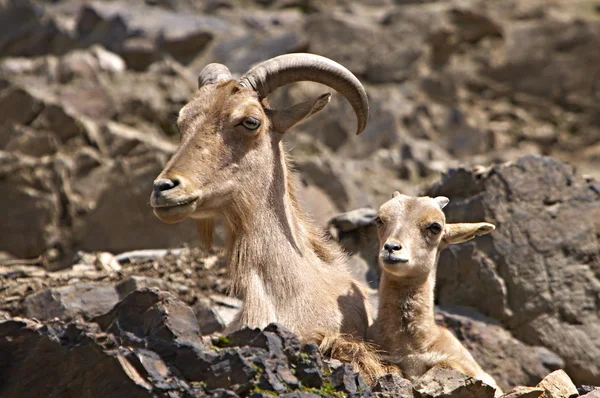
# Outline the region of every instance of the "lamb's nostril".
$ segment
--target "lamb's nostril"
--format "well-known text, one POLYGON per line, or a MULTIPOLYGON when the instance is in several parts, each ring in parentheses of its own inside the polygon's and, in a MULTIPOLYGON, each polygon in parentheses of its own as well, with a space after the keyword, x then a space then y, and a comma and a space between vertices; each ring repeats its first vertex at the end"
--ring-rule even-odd
POLYGON ((155 191, 160 192, 166 191, 174 188, 180 184, 178 183, 180 183, 178 179, 159 179, 161 180, 156 180, 153 187, 155 191))
POLYGON ((386 242, 384 245, 384 249, 391 253, 395 251, 397 251, 401 250, 402 246, 399 243, 395 242, 386 242))

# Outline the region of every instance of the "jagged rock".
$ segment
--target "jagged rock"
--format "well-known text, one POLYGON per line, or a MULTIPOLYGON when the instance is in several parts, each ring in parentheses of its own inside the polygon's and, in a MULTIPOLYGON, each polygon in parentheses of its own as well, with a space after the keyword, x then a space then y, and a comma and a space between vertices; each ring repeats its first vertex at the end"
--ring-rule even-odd
POLYGON ((281 359, 254 358, 253 361, 263 372, 258 380, 257 387, 264 390, 273 391, 280 394, 301 387, 301 385, 298 379, 281 359))
POLYGON ((228 335, 224 345, 230 347, 235 347, 248 346, 265 349, 273 356, 281 358, 285 357, 291 362, 295 364, 299 361, 300 357, 313 360, 318 366, 322 367, 321 356, 314 352, 314 347, 310 345, 301 345, 300 340, 292 333, 283 327, 277 324, 270 324, 263 330, 256 328, 244 328, 233 332, 228 335))
POLYGON ((503 33, 502 28, 493 20, 488 16, 482 13, 467 9, 454 8, 450 10, 450 15, 453 23, 458 29, 459 41, 466 42, 476 42, 486 37, 502 37, 503 33))
POLYGON ((163 358, 176 355, 177 349, 183 345, 194 347, 203 347, 201 332, 196 319, 191 309, 169 293, 162 292, 155 288, 143 288, 128 295, 116 305, 107 313, 92 319, 105 331, 119 337, 125 343, 144 348, 148 348, 156 352, 163 358))
POLYGON ((533 347, 522 343, 501 327, 499 322, 467 308, 447 306, 441 306, 436 309, 436 321, 450 329, 470 352, 483 369, 491 375, 502 389, 508 389, 515 385, 535 385, 550 372, 564 366, 562 359, 555 354, 543 347, 533 347))
POLYGON ((7 202, 4 208, 8 209, 0 214, 0 222, 5 226, 1 234, 1 247, 16 256, 22 258, 33 258, 40 255, 53 244, 55 239, 59 236, 60 214, 59 207, 60 199, 51 182, 56 176, 51 167, 45 166, 37 161, 5 153, 0 153, 0 187, 3 193, 3 200, 7 202), (15 203, 19 203, 19 206, 10 206, 15 203))
POLYGON ((367 386, 359 373, 355 371, 352 365, 348 364, 342 364, 334 369, 331 373, 330 377, 331 383, 334 389, 342 391, 351 394, 366 388, 367 386))
POLYGON ((273 392, 281 393, 299 388, 301 384, 296 376, 303 375, 296 364, 302 360, 308 362, 312 360, 313 368, 322 371, 322 364, 319 357, 314 357, 300 351, 300 343, 296 336, 277 325, 269 325, 265 330, 245 328, 234 332, 227 336, 214 339, 214 344, 223 349, 216 352, 212 351, 207 352, 195 347, 185 347, 177 353, 176 362, 186 377, 192 380, 198 380, 206 382, 208 390, 219 388, 231 388, 239 394, 246 394, 255 379, 257 389, 273 392), (296 375, 291 371, 290 366, 296 365, 296 375))
POLYGON ((578 95, 589 98, 591 89, 589 85, 583 84, 576 76, 591 76, 598 72, 597 51, 600 47, 600 41, 597 36, 597 25, 579 22, 571 18, 564 20, 558 18, 550 17, 531 21, 527 23, 510 25, 505 31, 506 38, 503 50, 503 62, 488 71, 489 75, 497 79, 512 85, 513 89, 533 93, 544 98, 556 99, 565 93, 570 93, 563 100, 575 99, 578 95), (544 69, 542 74, 536 72, 543 70, 538 67, 549 59, 553 59, 558 53, 562 54, 561 61, 553 64, 552 68, 544 69), (558 83, 554 77, 563 75, 570 77, 558 83))
POLYGON ((343 209, 362 207, 369 204, 367 198, 361 193, 360 189, 344 168, 342 163, 336 160, 322 156, 315 156, 307 158, 295 160, 296 168, 301 172, 304 179, 323 190, 335 204, 338 208, 343 209))
POLYGON ((414 394, 416 398, 454 397, 459 398, 493 398, 495 389, 480 381, 459 372, 453 370, 437 368, 433 368, 414 382, 414 394))
POLYGON ((347 397, 350 398, 370 398, 377 395, 372 393, 370 390, 363 390, 348 395, 347 397))
POLYGON ((6 227, 1 240, 3 247, 19 257, 33 258, 50 248, 59 249, 63 261, 71 257, 73 245, 77 249, 121 251, 147 247, 175 246, 195 237, 195 226, 191 222, 175 227, 167 227, 155 218, 147 205, 150 188, 144 189, 160 171, 174 147, 169 143, 114 122, 99 124, 80 115, 43 90, 12 85, 0 90, 0 104, 7 102, 0 114, 0 123, 6 127, 0 135, 0 146, 14 152, 3 153, 0 171, 6 201, 21 203, 18 207, 8 206, 10 211, 4 212, 0 219, 6 227), (122 228, 120 211, 127 213, 130 222, 129 229, 122 228), (146 237, 140 241, 136 228, 146 237), (181 229, 187 230, 180 235, 174 231, 181 229), (152 242, 150 235, 154 235, 158 240, 152 242), (44 156, 57 154, 53 159, 44 156))
POLYGON ((375 221, 377 214, 377 210, 369 208, 362 208, 343 213, 329 220, 328 225, 332 234, 336 239, 348 253, 358 255, 367 265, 367 273, 363 276, 370 287, 377 288, 379 284, 380 275, 381 271, 378 264, 379 248, 379 241, 377 235, 377 227, 375 221))
POLYGON ((594 391, 600 392, 600 386, 582 385, 581 386, 577 386, 578 393, 582 396, 589 393, 596 392, 594 391))
POLYGON ((39 113, 43 107, 41 101, 34 96, 30 91, 16 86, 5 88, 0 92, 0 104, 2 111, 0 114, 0 125, 6 125, 10 122, 11 123, 26 124, 32 121, 39 113))
POLYGON ((212 398, 237 398, 240 396, 232 391, 231 391, 223 389, 214 389, 209 396, 212 398))
POLYGON ((208 297, 199 298, 197 302, 192 307, 204 334, 211 334, 215 332, 222 332, 228 324, 232 322, 239 311, 241 310, 242 304, 241 300, 231 297, 213 294, 208 297))
POLYGON ((557 370, 547 376, 536 386, 544 390, 544 398, 570 398, 579 396, 578 390, 569 377, 563 370, 557 370))
POLYGON ((313 388, 321 388, 323 385, 323 374, 322 370, 323 366, 321 354, 317 346, 313 342, 302 346, 301 352, 297 359, 296 370, 296 376, 305 386, 313 388))
POLYGON ((257 373, 257 371, 246 357, 255 352, 259 352, 259 349, 250 349, 246 350, 235 347, 226 349, 216 352, 202 350, 198 347, 190 346, 186 346, 176 352, 175 363, 186 378, 192 381, 201 381, 205 382, 209 390, 220 388, 225 388, 235 390, 238 394, 248 391, 252 385, 252 381, 257 373))
POLYGON ((451 170, 439 183, 427 192, 431 196, 443 195, 450 198, 450 203, 445 209, 448 221, 474 222, 484 220, 496 224, 494 233, 467 243, 453 246, 441 253, 437 276, 438 302, 443 305, 456 304, 474 307, 485 314, 499 320, 519 339, 528 344, 545 346, 563 359, 571 377, 578 383, 594 384, 600 382, 600 345, 596 337, 595 326, 599 321, 597 296, 600 291, 600 282, 594 271, 596 267, 592 259, 597 247, 597 227, 594 220, 600 219, 600 198, 590 183, 575 174, 573 168, 546 157, 526 156, 515 162, 493 167, 484 174, 478 174, 462 169, 451 170), (564 344, 576 339, 577 344, 564 344))
POLYGON ((356 75, 365 77, 367 81, 375 83, 404 81, 416 67, 423 52, 417 43, 405 41, 403 45, 398 45, 393 28, 382 29, 374 24, 369 24, 366 20, 338 14, 334 15, 320 14, 309 17, 305 28, 310 38, 310 51, 319 54, 325 55, 346 66, 356 75), (356 56, 361 53, 366 56, 356 56), (373 47, 372 43, 379 43, 373 47))
POLYGON ((73 319, 79 316, 89 319, 107 312, 118 302, 119 298, 113 286, 105 284, 82 282, 56 288, 46 289, 27 297, 24 302, 25 312, 28 317, 35 318, 41 320, 49 320, 55 318, 59 318, 65 320, 73 319))
POLYGON ((519 386, 521 387, 516 387, 510 391, 503 395, 503 398, 537 398, 541 397, 544 393, 544 389, 536 387, 527 387, 519 386))
POLYGON ((585 398, 599 398, 600 396, 600 388, 596 388, 591 391, 586 393, 582 393, 580 396, 580 397, 585 398))
POLYGON ((364 54, 366 49, 372 47, 369 43, 377 42, 377 29, 359 20, 348 18, 338 15, 317 14, 310 17, 307 22, 305 30, 309 33, 310 37, 311 52, 324 55, 344 65, 355 74, 359 76, 364 76, 367 72, 368 57, 360 57, 356 54, 364 54), (342 40, 346 41, 347 45, 341 45, 342 40))
POLYGON ((397 374, 387 374, 387 375, 380 377, 375 383, 372 389, 373 393, 380 393, 376 396, 387 397, 400 397, 413 398, 413 387, 411 383, 397 374))
POLYGON ((304 52, 307 47, 307 39, 305 33, 290 25, 289 29, 272 31, 266 36, 262 28, 258 33, 245 31, 235 33, 221 40, 204 55, 193 63, 205 65, 207 58, 214 62, 222 63, 228 66, 232 73, 243 74, 257 63, 270 58, 287 53, 304 52), (234 47, 238 51, 230 51, 234 47))
POLYGON ((170 286, 169 283, 161 279, 152 278, 136 276, 132 276, 118 283, 115 287, 119 297, 119 299, 123 299, 129 294, 137 290, 140 290, 144 288, 157 288, 161 290, 168 291, 170 286))
POLYGON ((114 391, 131 393, 135 396, 203 396, 226 397, 297 393, 301 396, 308 396, 302 389, 313 388, 316 394, 338 394, 353 391, 370 391, 362 379, 349 365, 339 363, 333 367, 330 375, 326 372, 318 347, 313 344, 302 345, 297 337, 277 324, 270 324, 265 330, 245 328, 226 336, 209 339, 202 339, 191 309, 168 293, 152 288, 145 288, 133 292, 120 301, 110 312, 92 319, 94 323, 68 323, 54 321, 44 324, 24 319, 17 319, 0 322, 0 350, 8 354, 0 367, 0 376, 11 376, 10 381, 0 384, 0 394, 11 396, 29 387, 16 376, 18 371, 25 371, 36 380, 45 374, 53 377, 51 382, 38 382, 33 393, 43 396, 67 393, 74 394, 82 388, 105 392, 109 396, 116 396, 114 391), (84 379, 87 387, 72 381, 84 379), (119 383, 123 385, 118 389, 113 386, 119 383), (100 387, 99 382, 109 387, 100 387))
MULTIPOLYGON (((311 360, 314 369, 323 370, 320 355, 315 345, 301 347, 297 337, 277 325, 270 325, 264 330, 243 329, 231 336, 231 341, 253 334, 250 346, 206 347, 185 338, 181 323, 174 328, 174 322, 187 318, 177 307, 181 306, 167 294, 151 290, 133 292, 109 313, 96 319, 99 325, 54 323, 48 326, 31 321, 18 319, 0 322, 0 349, 9 355, 0 370, 0 376, 11 376, 10 380, 0 385, 0 393, 11 396, 29 389, 42 396, 64 393, 76 393, 82 388, 77 375, 83 377, 88 388, 104 392, 110 397, 124 391, 135 396, 211 396, 215 397, 268 396, 278 392, 281 396, 299 397, 321 396, 300 391, 303 386, 291 370, 295 365, 291 358, 307 365, 311 360), (19 371, 27 371, 33 378, 43 368, 44 374, 53 376, 51 382, 38 382, 33 390, 14 376, 19 371), (165 350, 165 345, 171 345, 174 350, 165 350), (279 340, 274 351, 272 343, 279 340), (161 344, 156 344, 159 338, 163 339, 161 344), (158 317, 151 314, 161 312, 158 317)), ((328 393, 340 393, 358 389, 369 390, 350 366, 340 364, 328 382, 328 393)), ((231 345, 228 338, 222 342, 231 345)))
MULTIPOLYGON (((270 324, 263 330, 266 332, 274 333, 282 339, 282 349, 288 360, 294 363, 298 363, 298 356, 302 354, 300 353, 305 351, 304 347, 302 346, 298 337, 280 325, 276 324, 270 324)), ((319 364, 320 357, 316 354, 314 358, 317 364, 319 364)))
POLYGON ((109 4, 97 2, 92 2, 82 8, 77 23, 77 31, 80 41, 87 44, 98 43, 111 50, 122 55, 130 67, 137 69, 144 69, 157 59, 150 54, 164 52, 183 62, 188 62, 201 51, 212 39, 215 33, 219 33, 225 30, 227 25, 220 19, 216 17, 191 14, 138 5, 132 5, 125 2, 113 2, 109 4), (148 57, 140 57, 140 45, 132 45, 131 40, 141 40, 146 43, 148 57))
POLYGON ((372 225, 377 217, 377 210, 369 208, 360 208, 339 215, 330 219, 329 224, 338 230, 338 233, 350 232, 362 227, 372 225))
POLYGON ((67 32, 59 27, 56 20, 47 15, 41 6, 29 0, 3 0, 0 4, 0 57, 13 56, 32 56, 50 53, 60 54, 74 47, 74 42, 69 36, 67 32))
POLYGON ((200 327, 204 334, 209 335, 218 332, 222 332, 227 325, 215 309, 214 303, 209 297, 202 297, 194 304, 193 309, 199 323, 200 327))
POLYGON ((90 50, 76 50, 68 53, 59 60, 57 67, 57 77, 58 81, 64 84, 75 78, 81 78, 91 80, 97 79, 99 74, 103 72, 107 72, 112 74, 125 72, 125 62, 120 56, 106 50, 101 46, 91 46, 90 50))
MULTIPOLYGON (((280 397, 285 398, 318 398, 322 395, 305 392, 299 391, 301 392, 297 392, 285 394, 280 395, 280 397)), ((263 397, 267 398, 269 397, 265 395, 258 395, 258 397, 263 397)))
POLYGON ((0 348, 5 359, 0 370, 3 382, 0 386, 0 394, 4 396, 28 396, 79 395, 86 390, 109 397, 115 397, 125 394, 136 397, 152 397, 149 384, 140 377, 128 361, 116 350, 103 347, 103 343, 111 347, 110 336, 104 343, 94 331, 74 325, 52 328, 27 320, 14 319, 0 323, 0 348), (23 382, 22 374, 28 374, 28 380, 36 383, 23 382))
POLYGON ((266 349, 272 356, 283 358, 284 356, 282 341, 278 335, 272 332, 255 329, 244 328, 228 335, 227 337, 229 341, 228 345, 233 347, 248 346, 266 349))

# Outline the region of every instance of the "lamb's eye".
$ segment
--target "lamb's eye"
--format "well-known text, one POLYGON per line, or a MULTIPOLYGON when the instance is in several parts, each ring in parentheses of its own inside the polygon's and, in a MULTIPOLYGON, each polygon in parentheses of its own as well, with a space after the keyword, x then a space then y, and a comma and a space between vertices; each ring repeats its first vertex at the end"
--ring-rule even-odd
POLYGON ((435 222, 434 222, 427 228, 429 231, 435 235, 439 234, 442 230, 442 226, 439 223, 435 222))
POLYGON ((379 227, 383 225, 383 221, 379 218, 381 217, 377 217, 374 221, 375 225, 378 227, 379 227))
POLYGON ((257 119, 253 117, 247 117, 242 121, 242 125, 249 130, 253 131, 259 128, 261 124, 260 120, 257 119))

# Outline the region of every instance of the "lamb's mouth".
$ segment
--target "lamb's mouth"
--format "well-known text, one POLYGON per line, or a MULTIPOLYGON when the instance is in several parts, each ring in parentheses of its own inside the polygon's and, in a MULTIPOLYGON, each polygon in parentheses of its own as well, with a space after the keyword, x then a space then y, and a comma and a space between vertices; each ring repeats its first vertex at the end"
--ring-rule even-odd
POLYGON ((406 264, 409 260, 408 258, 404 256, 400 256, 392 254, 386 251, 383 251, 379 256, 383 263, 390 265, 406 264))

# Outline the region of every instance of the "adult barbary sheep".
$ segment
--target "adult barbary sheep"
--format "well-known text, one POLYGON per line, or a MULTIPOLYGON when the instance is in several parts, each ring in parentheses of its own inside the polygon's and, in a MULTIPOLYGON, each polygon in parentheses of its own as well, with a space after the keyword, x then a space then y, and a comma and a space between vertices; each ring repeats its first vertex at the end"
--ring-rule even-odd
POLYGON ((199 76, 199 89, 192 100, 180 110, 177 123, 182 136, 179 147, 154 183, 151 202, 155 215, 166 223, 174 223, 189 217, 197 220, 205 238, 210 239, 211 220, 217 217, 224 219, 230 232, 226 245, 228 267, 233 284, 233 292, 244 300, 243 307, 228 329, 236 329, 246 325, 261 328, 273 322, 280 323, 294 332, 305 341, 326 342, 329 348, 352 351, 352 341, 334 337, 340 332, 362 340, 371 322, 370 310, 363 287, 353 279, 345 268, 346 259, 336 244, 327 240, 299 208, 295 192, 295 182, 282 146, 283 133, 296 124, 324 108, 330 100, 329 93, 282 110, 271 109, 264 99, 277 88, 297 81, 313 81, 328 85, 343 95, 351 104, 357 117, 359 134, 365 127, 368 114, 368 104, 366 92, 356 77, 344 67, 326 58, 310 54, 288 54, 265 61, 254 67, 236 82, 225 65, 208 64, 199 76))
POLYGON ((394 192, 392 199, 381 206, 378 215, 380 250, 379 260, 382 271, 379 292, 379 306, 378 317, 369 331, 370 339, 386 352, 386 360, 398 366, 406 378, 413 381, 433 367, 450 368, 464 373, 495 387, 497 396, 502 394, 493 378, 484 372, 468 351, 449 330, 436 324, 434 318, 434 291, 437 263, 441 249, 451 244, 465 242, 477 236, 488 234, 496 228, 490 223, 465 223, 447 224, 442 210, 449 201, 446 197, 410 197, 394 192))

